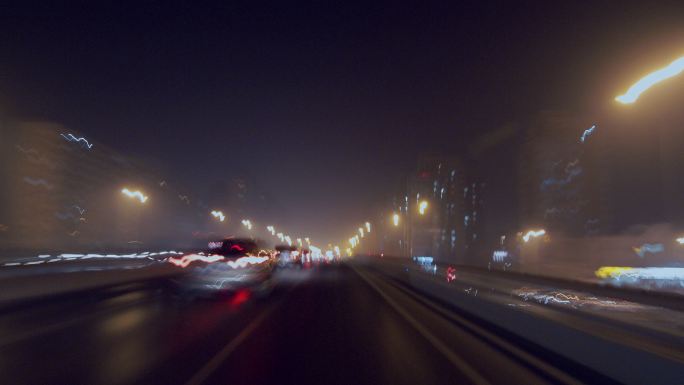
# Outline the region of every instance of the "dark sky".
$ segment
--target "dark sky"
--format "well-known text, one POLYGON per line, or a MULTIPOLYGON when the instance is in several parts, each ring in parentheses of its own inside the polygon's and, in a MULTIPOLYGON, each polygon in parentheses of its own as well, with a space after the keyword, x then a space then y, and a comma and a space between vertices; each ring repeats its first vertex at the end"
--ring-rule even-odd
POLYGON ((459 154, 477 135, 547 108, 583 111, 601 108, 645 70, 660 66, 684 53, 684 5, 680 2, 575 1, 437 2, 262 2, 253 0, 210 2, 145 1, 123 2, 5 2, 0 7, 0 111, 14 117, 50 120, 64 124, 130 154, 157 159, 178 178, 188 183, 203 183, 227 172, 252 176, 265 186, 274 186, 273 195, 302 221, 295 230, 323 240, 338 238, 371 215, 373 206, 389 195, 420 152, 436 150, 459 154))

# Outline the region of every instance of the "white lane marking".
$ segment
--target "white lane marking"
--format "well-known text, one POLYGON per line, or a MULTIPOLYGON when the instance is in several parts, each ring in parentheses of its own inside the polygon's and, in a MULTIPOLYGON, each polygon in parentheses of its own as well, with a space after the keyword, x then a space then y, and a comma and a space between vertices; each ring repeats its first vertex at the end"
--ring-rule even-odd
POLYGON ((222 349, 185 383, 188 385, 195 385, 202 384, 215 371, 219 368, 235 349, 257 329, 260 325, 273 311, 278 304, 274 303, 256 318, 244 329, 222 349))
POLYGON ((455 366, 471 381, 476 384, 489 384, 491 383, 478 373, 474 368, 464 361, 461 357, 457 355, 446 345, 438 338, 431 333, 418 321, 414 318, 405 310, 400 306, 367 277, 355 268, 357 274, 363 278, 376 292, 386 300, 389 305, 393 308, 412 326, 455 366))

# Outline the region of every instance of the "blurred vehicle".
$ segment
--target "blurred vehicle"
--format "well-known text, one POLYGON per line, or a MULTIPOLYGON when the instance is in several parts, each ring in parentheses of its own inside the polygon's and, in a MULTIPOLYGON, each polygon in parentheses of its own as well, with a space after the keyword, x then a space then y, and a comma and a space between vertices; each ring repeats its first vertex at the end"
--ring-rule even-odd
POLYGON ((259 296, 263 296, 269 293, 273 284, 271 279, 274 265, 273 259, 269 253, 260 250, 256 242, 250 239, 231 238, 222 240, 209 242, 207 251, 195 254, 187 254, 177 258, 171 258, 167 261, 187 271, 187 273, 173 280, 178 288, 188 295, 205 295, 215 293, 233 292, 244 289, 249 289, 259 296))
POLYGON ((277 266, 282 268, 291 267, 301 268, 302 264, 302 259, 297 247, 288 245, 279 245, 275 247, 276 253, 277 266))

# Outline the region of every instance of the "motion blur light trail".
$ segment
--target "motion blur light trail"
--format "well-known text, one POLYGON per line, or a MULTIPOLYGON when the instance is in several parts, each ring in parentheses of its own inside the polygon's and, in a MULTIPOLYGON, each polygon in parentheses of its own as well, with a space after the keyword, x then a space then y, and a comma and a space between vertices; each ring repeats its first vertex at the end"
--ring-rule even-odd
MULTIPOLYGON (((191 263, 198 261, 206 263, 213 263, 225 260, 225 257, 218 255, 188 254, 180 258, 169 258, 168 262, 178 267, 184 268, 188 267, 191 263)), ((226 265, 234 269, 248 267, 246 266, 263 263, 269 260, 270 256, 245 256, 235 259, 237 260, 230 260, 226 261, 226 265)))
POLYGON ((584 131, 580 138, 580 142, 584 143, 589 136, 591 136, 596 128, 596 125, 594 124, 589 128, 585 130, 584 131))
POLYGON ((142 193, 143 192, 137 191, 132 191, 127 188, 122 188, 121 192, 129 197, 138 199, 141 203, 145 203, 148 199, 149 198, 142 193))
POLYGON ((168 262, 174 265, 179 267, 184 268, 188 267, 192 262, 199 261, 207 263, 212 263, 223 260, 225 257, 218 255, 211 255, 193 254, 189 254, 184 256, 181 258, 169 258, 168 262))
POLYGON ((220 222, 222 222, 225 220, 225 216, 224 215, 221 211, 213 210, 212 212, 211 210, 211 215, 218 219, 219 219, 220 222))
POLYGON ((230 261, 230 260, 226 262, 230 267, 235 268, 243 268, 249 265, 258 264, 265 262, 270 259, 269 257, 247 256, 236 259, 235 261, 230 261))
POLYGON ((530 242, 528 241, 532 238, 530 237, 538 237, 543 235, 546 234, 545 230, 541 229, 542 230, 531 230, 526 233, 523 237, 524 242, 530 242))
POLYGON ((91 253, 87 254, 65 253, 56 255, 44 254, 29 259, 21 262, 8 262, 3 264, 2 266, 12 266, 33 265, 45 263, 51 263, 63 261, 77 261, 93 259, 146 259, 155 260, 152 256, 176 255, 180 255, 183 253, 173 250, 168 251, 148 252, 125 254, 99 254, 91 253))
POLYGON ((656 84, 662 81, 680 74, 684 69, 684 57, 680 57, 671 63, 666 67, 655 71, 642 78, 629 88, 625 94, 616 97, 615 100, 623 104, 632 104, 638 99, 641 94, 656 84))
POLYGON ((73 135, 73 134, 70 133, 66 135, 64 134, 59 134, 63 137, 68 141, 71 142, 75 142, 84 144, 86 148, 90 149, 94 146, 90 143, 83 137, 78 138, 73 135))

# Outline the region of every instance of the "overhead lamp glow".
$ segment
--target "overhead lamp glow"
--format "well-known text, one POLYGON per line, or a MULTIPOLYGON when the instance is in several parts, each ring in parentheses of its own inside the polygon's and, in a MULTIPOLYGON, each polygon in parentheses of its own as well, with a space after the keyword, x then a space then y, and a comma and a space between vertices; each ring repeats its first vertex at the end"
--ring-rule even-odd
POLYGON ((137 190, 136 191, 132 191, 127 188, 123 188, 121 191, 122 193, 130 198, 138 199, 141 203, 145 203, 148 199, 148 197, 143 194, 143 193, 137 190))
POLYGON ((428 202, 426 201, 421 201, 419 204, 419 213, 420 215, 424 215, 428 206, 428 202))
POLYGON ((392 216, 393 225, 396 227, 399 226, 399 221, 400 219, 399 214, 395 213, 392 216))
POLYGON ((529 242, 530 239, 533 238, 539 237, 547 233, 542 229, 539 230, 531 230, 526 233, 523 237, 524 242, 529 242))
POLYGON ((222 222, 225 220, 225 216, 221 211, 213 210, 212 212, 211 210, 211 215, 216 218, 221 222, 222 222))
POLYGON ((632 85, 625 94, 617 96, 615 100, 623 104, 632 104, 638 99, 641 94, 659 82, 678 75, 684 70, 684 57, 680 57, 665 67, 657 70, 645 76, 632 85))

